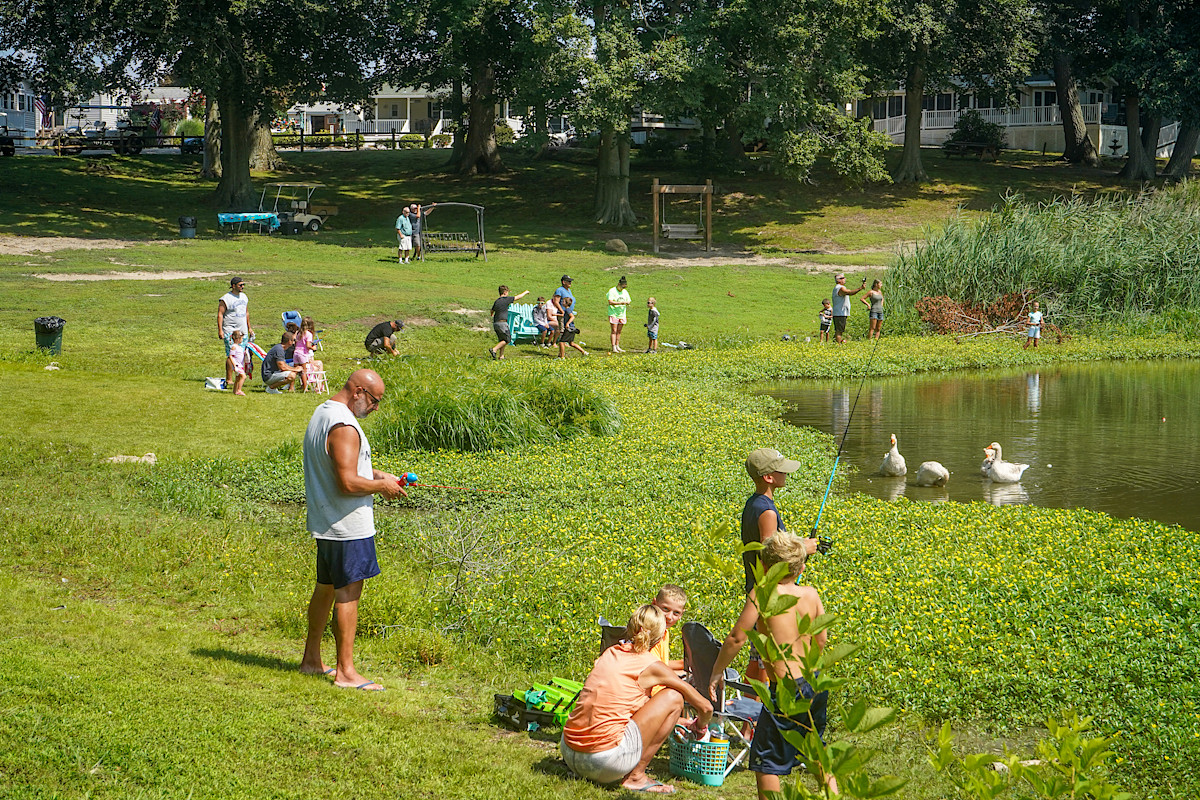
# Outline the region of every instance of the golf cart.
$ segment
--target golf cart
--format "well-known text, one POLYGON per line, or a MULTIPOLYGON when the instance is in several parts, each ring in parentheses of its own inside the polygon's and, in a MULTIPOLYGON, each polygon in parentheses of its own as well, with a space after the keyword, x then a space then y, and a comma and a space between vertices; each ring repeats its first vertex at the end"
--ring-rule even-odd
POLYGON ((299 233, 303 228, 316 233, 326 222, 329 217, 337 214, 338 208, 332 205, 313 204, 311 199, 315 191, 325 185, 318 183, 269 183, 264 188, 260 201, 259 212, 273 212, 277 215, 284 233, 299 233), (266 206, 268 198, 273 196, 271 209, 266 206))

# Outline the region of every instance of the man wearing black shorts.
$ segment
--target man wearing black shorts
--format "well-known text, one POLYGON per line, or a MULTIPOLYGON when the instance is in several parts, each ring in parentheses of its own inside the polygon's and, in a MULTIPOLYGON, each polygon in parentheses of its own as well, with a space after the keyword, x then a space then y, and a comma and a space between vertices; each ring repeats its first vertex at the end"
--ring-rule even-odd
POLYGON ((864 277, 860 288, 852 291, 847 289, 845 283, 845 274, 838 273, 835 279, 835 285, 832 295, 832 319, 835 335, 835 341, 840 344, 844 342, 844 337, 850 309, 849 297, 859 293, 866 288, 866 278, 864 277))
POLYGON ((503 350, 511 340, 511 333, 508 318, 509 306, 514 302, 529 294, 529 289, 516 296, 509 296, 507 285, 499 285, 499 298, 493 304, 491 311, 493 319, 493 328, 498 340, 497 344, 488 350, 492 360, 504 359, 503 350))
POLYGON ((380 376, 369 368, 354 372, 340 391, 316 409, 304 435, 303 456, 308 528, 317 544, 316 584, 308 609, 308 630, 300 671, 307 674, 334 676, 334 686, 377 692, 385 688, 358 673, 353 662, 353 647, 357 623, 358 605, 365 580, 380 574, 374 542, 373 495, 377 493, 389 500, 405 494, 396 475, 372 469, 370 446, 358 422, 377 409, 386 389, 380 376), (336 667, 327 667, 321 656, 322 637, 332 609, 336 648, 336 667))
POLYGON ((381 354, 385 352, 396 356, 395 343, 395 334, 405 326, 402 320, 397 319, 380 323, 371 329, 364 341, 364 345, 368 352, 374 355, 381 354))

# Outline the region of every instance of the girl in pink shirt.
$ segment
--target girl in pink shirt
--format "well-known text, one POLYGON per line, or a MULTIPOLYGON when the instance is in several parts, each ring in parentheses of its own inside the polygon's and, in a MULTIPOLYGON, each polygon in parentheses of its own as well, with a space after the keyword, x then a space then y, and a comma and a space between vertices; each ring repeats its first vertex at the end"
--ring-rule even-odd
MULTIPOLYGON (((312 317, 306 316, 302 318, 300 329, 296 337, 292 363, 297 366, 303 366, 312 360, 312 345, 315 335, 315 325, 312 317)), ((300 372, 302 393, 307 389, 308 377, 308 368, 300 372)))

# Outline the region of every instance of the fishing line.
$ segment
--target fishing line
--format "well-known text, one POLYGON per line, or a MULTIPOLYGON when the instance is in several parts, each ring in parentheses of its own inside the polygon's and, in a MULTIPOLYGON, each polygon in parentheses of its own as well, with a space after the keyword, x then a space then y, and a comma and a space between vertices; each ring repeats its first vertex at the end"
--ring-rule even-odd
MULTIPOLYGON (((880 336, 875 339, 875 344, 865 365, 860 385, 846 422, 839 444, 835 459, 819 509, 811 531, 811 536, 816 539, 822 514, 826 504, 855 411, 876 352, 882 337, 880 336)), ((826 553, 831 549, 833 542, 832 536, 820 538, 817 552, 826 553)))

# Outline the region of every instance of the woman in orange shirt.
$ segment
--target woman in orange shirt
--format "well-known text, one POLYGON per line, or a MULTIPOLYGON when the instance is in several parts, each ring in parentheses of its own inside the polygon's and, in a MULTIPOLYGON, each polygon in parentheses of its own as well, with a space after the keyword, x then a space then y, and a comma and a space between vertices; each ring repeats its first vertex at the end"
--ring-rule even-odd
POLYGON ((675 787, 650 779, 645 770, 674 727, 686 702, 698 713, 691 727, 697 735, 703 734, 712 713, 711 703, 693 687, 683 681, 650 651, 666 631, 664 615, 656 606, 647 604, 637 608, 626 627, 626 641, 609 648, 596 660, 563 730, 560 749, 567 766, 579 776, 603 784, 619 782, 628 790, 671 794, 675 787), (661 685, 667 689, 651 697, 651 689, 661 685))

